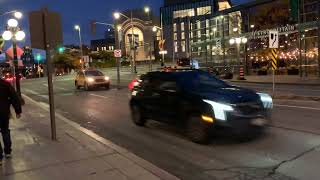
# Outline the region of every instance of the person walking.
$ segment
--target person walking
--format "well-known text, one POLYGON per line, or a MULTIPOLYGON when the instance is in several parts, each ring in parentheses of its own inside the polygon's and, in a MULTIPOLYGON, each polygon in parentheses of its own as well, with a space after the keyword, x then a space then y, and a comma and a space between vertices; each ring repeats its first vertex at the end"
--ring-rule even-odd
POLYGON ((9 125, 9 121, 11 113, 10 112, 10 106, 12 105, 14 108, 16 115, 17 118, 20 118, 21 116, 22 111, 20 99, 17 94, 13 87, 7 82, 1 79, 0 80, 0 129, 2 136, 4 146, 3 150, 0 141, 0 164, 1 166, 3 157, 10 158, 12 149, 11 148, 11 143, 12 145, 11 139, 9 125))

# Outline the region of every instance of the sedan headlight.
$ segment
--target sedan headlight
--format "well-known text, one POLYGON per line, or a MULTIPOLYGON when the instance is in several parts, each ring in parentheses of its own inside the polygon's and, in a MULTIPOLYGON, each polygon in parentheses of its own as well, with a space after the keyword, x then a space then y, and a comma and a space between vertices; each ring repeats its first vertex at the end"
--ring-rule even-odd
POLYGON ((227 104, 218 103, 210 100, 202 100, 205 102, 211 105, 214 112, 215 117, 216 119, 226 121, 226 112, 231 111, 233 111, 234 110, 232 106, 227 104))
POLYGON ((92 78, 87 78, 87 81, 90 83, 94 82, 94 79, 92 78))
POLYGON ((107 76, 106 75, 104 79, 107 81, 109 81, 111 79, 107 76))
POLYGON ((273 107, 273 101, 272 97, 268 94, 264 93, 256 93, 260 96, 260 100, 262 101, 264 108, 268 109, 272 109, 273 107))

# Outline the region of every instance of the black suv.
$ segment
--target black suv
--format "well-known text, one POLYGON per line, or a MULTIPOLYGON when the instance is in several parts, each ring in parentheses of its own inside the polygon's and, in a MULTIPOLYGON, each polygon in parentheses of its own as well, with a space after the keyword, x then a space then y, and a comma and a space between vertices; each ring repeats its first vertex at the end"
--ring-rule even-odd
POLYGON ((230 85, 216 78, 207 72, 199 70, 181 70, 183 71, 163 72, 150 72, 141 76, 141 78, 132 91, 130 103, 132 119, 136 125, 141 126, 145 124, 147 119, 151 119, 171 123, 178 124, 184 126, 178 126, 185 128, 187 134, 194 142, 201 143, 206 143, 209 137, 210 131, 213 127, 230 127, 233 133, 237 135, 249 135, 252 130, 262 130, 268 122, 268 115, 273 106, 272 98, 268 94, 258 93, 252 90, 230 85))

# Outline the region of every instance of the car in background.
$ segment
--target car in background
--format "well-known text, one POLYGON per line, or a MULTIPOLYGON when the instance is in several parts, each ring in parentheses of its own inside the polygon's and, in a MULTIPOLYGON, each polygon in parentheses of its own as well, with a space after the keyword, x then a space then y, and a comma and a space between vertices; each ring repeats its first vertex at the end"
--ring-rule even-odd
POLYGON ((4 72, 2 76, 2 79, 10 83, 13 83, 14 79, 15 81, 15 76, 10 72, 4 72))
POLYGON ((135 124, 139 126, 144 126, 148 119, 151 119, 172 124, 180 125, 179 127, 183 128, 192 141, 199 143, 204 143, 208 142, 211 130, 221 127, 230 129, 230 132, 238 137, 251 137, 257 132, 262 131, 270 121, 270 113, 273 106, 273 100, 268 94, 258 93, 252 90, 230 85, 207 72, 199 70, 177 70, 169 72, 150 72, 142 76, 138 84, 134 88, 131 95, 130 106, 132 119, 135 124))
POLYGON ((103 87, 107 89, 111 88, 110 87, 110 79, 109 77, 104 75, 101 71, 97 70, 85 70, 78 72, 75 79, 75 86, 78 90, 79 89, 83 86, 86 91, 90 90, 94 88, 103 87))

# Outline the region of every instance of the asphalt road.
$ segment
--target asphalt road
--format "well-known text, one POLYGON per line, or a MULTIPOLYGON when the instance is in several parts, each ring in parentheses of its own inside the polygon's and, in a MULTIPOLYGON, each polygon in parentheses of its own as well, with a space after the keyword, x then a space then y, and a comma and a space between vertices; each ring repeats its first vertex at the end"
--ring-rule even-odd
MULTIPOLYGON (((320 176, 318 171, 319 153, 313 158, 305 160, 306 156, 319 151, 320 139, 320 124, 319 120, 320 108, 320 102, 308 101, 276 100, 271 123, 265 135, 248 142, 238 142, 227 136, 217 135, 212 138, 212 142, 205 146, 192 143, 184 136, 182 132, 171 126, 151 121, 143 128, 136 126, 131 122, 128 105, 128 93, 126 88, 121 89, 101 90, 87 92, 74 89, 72 77, 58 77, 54 83, 55 100, 57 112, 106 138, 175 175, 183 179, 197 180, 228 179, 303 179, 313 180, 320 176), (300 168, 301 161, 304 168, 300 168)), ((46 79, 26 80, 21 84, 23 93, 39 102, 48 103, 46 79)), ((129 75, 123 76, 124 82, 129 80, 133 77, 129 75)), ((310 88, 309 92, 315 90, 310 88)), ((295 92, 305 92, 300 90, 295 92)))

